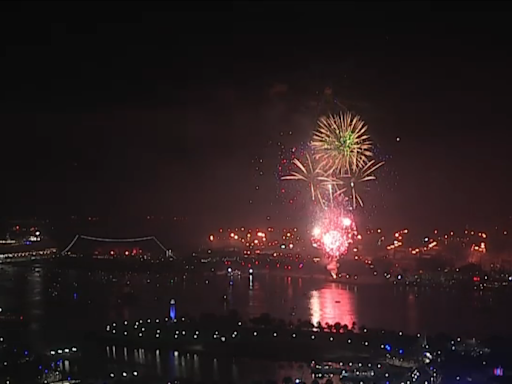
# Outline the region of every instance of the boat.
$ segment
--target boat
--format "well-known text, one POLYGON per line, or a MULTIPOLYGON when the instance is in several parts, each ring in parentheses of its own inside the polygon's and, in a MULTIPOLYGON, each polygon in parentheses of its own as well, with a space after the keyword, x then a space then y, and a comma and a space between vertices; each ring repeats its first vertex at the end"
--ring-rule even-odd
POLYGON ((0 322, 6 322, 21 321, 23 320, 23 316, 20 316, 12 314, 2 314, 4 315, 0 315, 0 322))
POLYGON ((57 254, 57 248, 52 240, 41 236, 39 231, 36 231, 31 234, 17 235, 10 235, 9 232, 5 238, 0 238, 0 263, 5 263, 29 261, 52 257, 57 254))
POLYGON ((0 325, 1 323, 5 323, 18 322, 23 321, 23 316, 21 315, 16 314, 8 312, 5 312, 0 306, 0 325))

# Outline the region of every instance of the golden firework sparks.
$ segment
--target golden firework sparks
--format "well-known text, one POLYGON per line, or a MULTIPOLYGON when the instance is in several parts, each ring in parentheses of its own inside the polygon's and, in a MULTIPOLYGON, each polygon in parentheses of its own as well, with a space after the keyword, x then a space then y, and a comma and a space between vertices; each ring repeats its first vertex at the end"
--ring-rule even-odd
POLYGON ((368 134, 366 125, 360 116, 349 113, 342 114, 332 116, 319 118, 317 130, 313 134, 313 138, 311 142, 311 146, 314 152, 314 158, 322 163, 328 169, 328 173, 334 172, 339 174, 345 176, 365 167, 372 155, 372 143, 368 134))
POLYGON ((332 201, 332 196, 342 193, 346 189, 342 188, 343 181, 328 176, 325 171, 325 163, 323 162, 318 165, 317 166, 309 154, 306 154, 306 160, 304 165, 299 159, 295 159, 291 162, 298 168, 299 172, 293 172, 289 175, 282 177, 282 180, 298 180, 307 182, 310 190, 312 200, 318 200, 323 207, 325 204, 325 197, 322 196, 325 191, 328 191, 332 201))
POLYGON ((385 163, 383 162, 377 162, 374 160, 372 160, 367 163, 360 169, 356 170, 353 174, 345 177, 349 181, 347 183, 350 187, 350 196, 352 203, 354 209, 358 204, 363 208, 363 200, 357 192, 356 187, 361 184, 376 179, 376 177, 373 173, 380 167, 385 163))

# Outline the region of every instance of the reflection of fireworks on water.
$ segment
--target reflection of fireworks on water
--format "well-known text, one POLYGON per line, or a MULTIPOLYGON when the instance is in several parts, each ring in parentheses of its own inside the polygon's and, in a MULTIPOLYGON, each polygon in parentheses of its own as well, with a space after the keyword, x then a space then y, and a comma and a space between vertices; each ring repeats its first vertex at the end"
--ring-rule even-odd
POLYGON ((348 325, 358 321, 355 310, 355 300, 353 292, 343 289, 338 285, 332 283, 327 285, 319 291, 312 291, 310 294, 309 309, 310 307, 310 317, 311 323, 316 325, 319 322, 324 325, 327 323, 332 324, 337 322, 348 325))
POLYGON ((319 210, 317 221, 312 233, 312 245, 322 250, 326 256, 327 268, 334 277, 336 276, 337 264, 338 258, 346 253, 356 234, 356 226, 352 215, 349 211, 344 209, 342 204, 333 204, 329 208, 319 210))

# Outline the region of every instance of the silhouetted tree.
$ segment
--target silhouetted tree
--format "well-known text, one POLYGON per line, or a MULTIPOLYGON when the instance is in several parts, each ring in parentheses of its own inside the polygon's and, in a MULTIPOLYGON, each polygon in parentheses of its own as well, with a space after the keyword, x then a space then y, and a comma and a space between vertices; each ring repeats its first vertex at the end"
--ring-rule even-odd
POLYGON ((261 324, 260 317, 252 317, 254 318, 250 318, 249 321, 250 324, 255 327, 259 327, 263 326, 261 324))
POLYGON ((218 316, 214 314, 210 313, 202 313, 199 318, 199 323, 202 325, 200 326, 208 329, 212 329, 217 327, 219 320, 218 316))
POLYGON ((272 318, 270 314, 266 313, 264 313, 259 316, 251 319, 250 320, 250 321, 253 325, 262 327, 269 328, 273 326, 276 320, 272 318))
POLYGON ((284 319, 280 319, 276 321, 275 326, 278 329, 283 330, 287 328, 287 324, 285 320, 284 319))
POLYGON ((315 327, 314 326, 311 322, 307 321, 302 321, 300 325, 300 329, 303 330, 311 330, 315 327))

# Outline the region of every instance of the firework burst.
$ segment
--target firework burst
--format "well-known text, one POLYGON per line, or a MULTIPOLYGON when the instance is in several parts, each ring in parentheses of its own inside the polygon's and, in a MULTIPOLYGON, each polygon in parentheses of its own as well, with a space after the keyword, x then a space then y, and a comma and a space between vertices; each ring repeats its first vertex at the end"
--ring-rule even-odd
POLYGON ((308 184, 310 191, 312 200, 319 202, 321 206, 325 208, 327 202, 332 201, 334 197, 344 192, 343 181, 332 177, 329 177, 325 170, 325 162, 316 165, 310 155, 306 153, 306 159, 305 164, 296 158, 291 162, 298 168, 298 172, 293 172, 289 175, 283 176, 281 180, 292 180, 303 181, 308 184))
POLYGON ((329 166, 329 171, 345 175, 349 174, 365 166, 372 154, 372 145, 369 135, 366 133, 367 127, 363 120, 357 115, 347 113, 333 116, 319 118, 317 130, 314 132, 311 144, 315 159, 329 166))
POLYGON ((377 178, 373 173, 385 163, 383 162, 377 162, 374 160, 372 160, 367 163, 360 169, 357 170, 352 174, 345 178, 349 180, 345 183, 349 186, 350 194, 350 199, 352 203, 352 208, 356 208, 358 204, 363 208, 363 201, 361 197, 357 192, 358 186, 369 181, 375 180, 377 178))
POLYGON ((312 232, 312 242, 313 246, 322 250, 325 255, 328 269, 335 278, 337 260, 348 251, 349 246, 352 242, 354 237, 357 233, 353 216, 349 210, 345 209, 344 198, 340 198, 335 200, 330 206, 318 212, 316 219, 314 228, 312 232))
POLYGON ((292 163, 296 169, 281 179, 302 181, 308 184, 312 200, 320 203, 314 205, 315 213, 311 240, 313 246, 322 251, 329 271, 335 278, 337 267, 337 260, 346 254, 357 232, 354 215, 354 210, 358 205, 363 207, 363 201, 357 191, 360 185, 375 179, 374 172, 384 164, 372 159, 372 143, 367 132, 367 126, 359 116, 348 112, 319 119, 317 128, 314 132, 309 148, 309 153, 305 153, 305 162, 295 158, 292 163))

